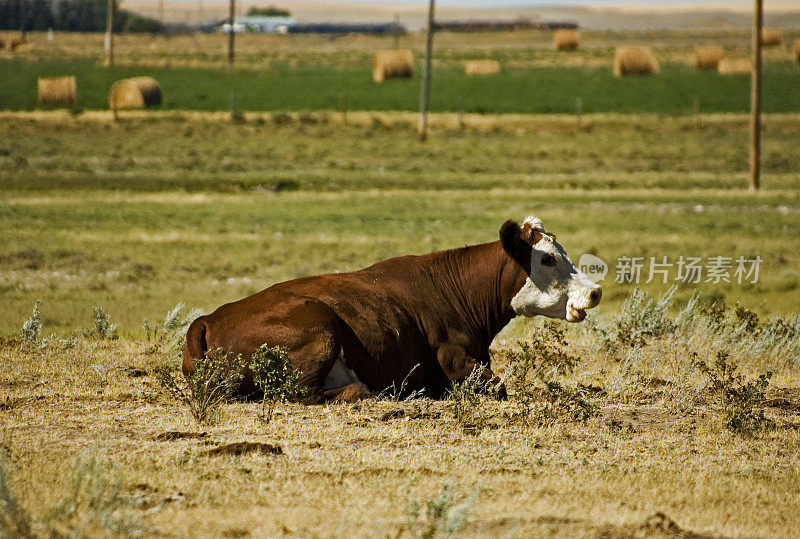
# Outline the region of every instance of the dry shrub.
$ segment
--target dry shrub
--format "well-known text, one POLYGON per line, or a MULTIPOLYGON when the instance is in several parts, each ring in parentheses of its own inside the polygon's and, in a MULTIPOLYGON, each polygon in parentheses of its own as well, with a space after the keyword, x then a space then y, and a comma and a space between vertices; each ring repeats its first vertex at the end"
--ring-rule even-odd
POLYGON ((778 46, 782 44, 782 33, 781 29, 773 28, 763 28, 761 38, 761 45, 770 47, 773 46, 778 46))
POLYGON ((75 76, 67 76, 63 77, 38 78, 38 99, 40 104, 77 104, 77 88, 75 76))
POLYGON ((553 44, 555 50, 576 50, 579 45, 579 34, 578 30, 570 29, 557 29, 553 35, 553 44))
POLYGON ((722 59, 718 65, 718 72, 721 74, 737 74, 750 73, 751 69, 751 62, 749 59, 740 58, 736 59, 722 59))
POLYGON ((494 60, 473 60, 469 61, 466 61, 464 65, 466 75, 485 75, 496 74, 500 72, 500 65, 498 61, 494 60))
POLYGON ((162 101, 162 92, 158 83, 154 78, 145 76, 123 79, 115 82, 110 91, 109 100, 109 105, 112 110, 123 109, 142 108, 160 105, 162 101))
POLYGON ((697 46, 695 49, 695 55, 696 65, 697 69, 714 70, 718 69, 719 64, 724 55, 724 49, 720 46, 697 46))
POLYGON ((658 74, 660 71, 659 61, 654 56, 650 47, 642 46, 633 46, 629 47, 616 47, 613 64, 613 72, 615 76, 650 74, 658 74))
POLYGON ((794 50, 795 56, 797 61, 800 62, 800 38, 799 38, 795 40, 794 46, 794 50))
POLYGON ((373 78, 375 82, 382 82, 387 79, 394 78, 410 78, 414 76, 414 58, 411 50, 405 49, 403 50, 380 50, 375 53, 373 64, 373 78))

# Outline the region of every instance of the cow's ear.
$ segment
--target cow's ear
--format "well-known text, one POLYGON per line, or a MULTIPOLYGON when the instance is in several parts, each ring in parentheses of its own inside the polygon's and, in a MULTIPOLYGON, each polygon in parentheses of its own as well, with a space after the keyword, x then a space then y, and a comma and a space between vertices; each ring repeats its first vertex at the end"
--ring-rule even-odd
POLYGON ((511 220, 507 220, 501 227, 499 234, 502 246, 505 252, 515 261, 529 272, 530 268, 531 251, 532 249, 531 244, 523 238, 523 230, 516 221, 511 220))

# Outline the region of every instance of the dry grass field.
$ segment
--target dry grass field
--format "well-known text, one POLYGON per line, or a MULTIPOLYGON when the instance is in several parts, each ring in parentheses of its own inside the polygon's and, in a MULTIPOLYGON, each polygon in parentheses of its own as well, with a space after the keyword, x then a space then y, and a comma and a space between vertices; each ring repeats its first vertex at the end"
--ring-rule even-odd
MULTIPOLYGON (((604 347, 597 320, 567 331, 567 347, 544 344, 535 360, 547 364, 560 350, 581 360, 568 376, 552 376, 566 392, 554 393, 538 380, 503 403, 479 395, 470 401, 393 400, 390 396, 349 405, 280 405, 269 425, 257 421, 258 403, 230 402, 213 425, 197 425, 182 406, 159 390, 154 371, 159 364, 176 361, 167 345, 123 339, 102 339, 94 327, 66 340, 6 340, 0 345, 3 469, 0 486, 7 535, 19 530, 35 535, 130 536, 137 535, 243 537, 299 536, 444 537, 455 535, 505 537, 793 537, 799 523, 800 385, 797 374, 798 322, 786 318, 792 336, 769 337, 769 324, 755 323, 757 337, 740 338, 741 314, 699 312, 663 317, 652 308, 630 307, 605 328, 619 331, 604 347), (723 371, 713 358, 723 349, 748 379, 714 385, 699 363, 710 365, 717 380, 723 371), (666 322, 669 330, 652 332, 637 346, 622 344, 648 322, 650 329, 666 322), (752 384, 766 370, 774 371, 768 388, 752 384), (454 412, 457 401, 469 412, 457 418, 454 412)), ((519 350, 516 339, 552 343, 553 330, 536 322, 517 323, 495 346, 494 370, 508 376, 509 350, 519 350)))

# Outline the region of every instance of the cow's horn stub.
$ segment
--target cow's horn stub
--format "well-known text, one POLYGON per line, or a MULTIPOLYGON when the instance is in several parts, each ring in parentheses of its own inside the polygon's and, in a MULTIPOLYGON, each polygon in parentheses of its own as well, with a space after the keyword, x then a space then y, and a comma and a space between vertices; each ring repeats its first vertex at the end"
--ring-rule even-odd
POLYGON ((521 234, 522 238, 532 244, 538 243, 546 233, 543 226, 541 219, 532 216, 528 216, 523 223, 521 230, 521 234))

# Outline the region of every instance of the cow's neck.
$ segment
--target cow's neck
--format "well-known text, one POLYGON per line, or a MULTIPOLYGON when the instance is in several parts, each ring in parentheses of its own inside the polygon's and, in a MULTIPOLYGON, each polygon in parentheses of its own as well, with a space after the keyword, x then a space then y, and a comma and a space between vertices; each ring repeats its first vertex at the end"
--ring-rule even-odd
POLYGON ((442 252, 431 255, 430 263, 438 268, 437 279, 442 279, 447 288, 448 297, 452 298, 453 308, 463 324, 462 330, 467 331, 484 342, 487 349, 492 340, 510 321, 515 315, 510 305, 511 300, 524 284, 526 276, 524 270, 509 257, 502 248, 500 241, 477 245, 442 252))

